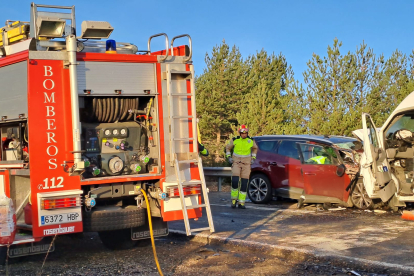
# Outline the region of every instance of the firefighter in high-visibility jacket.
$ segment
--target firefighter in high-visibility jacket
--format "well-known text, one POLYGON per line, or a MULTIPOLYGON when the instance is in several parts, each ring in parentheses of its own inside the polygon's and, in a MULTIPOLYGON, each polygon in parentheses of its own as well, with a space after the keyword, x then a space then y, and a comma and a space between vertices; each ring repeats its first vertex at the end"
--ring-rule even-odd
POLYGON ((200 155, 204 156, 208 156, 209 154, 208 150, 206 149, 204 145, 199 142, 198 143, 198 150, 200 154, 200 155))
POLYGON ((257 150, 257 146, 253 139, 248 136, 248 128, 243 124, 238 131, 240 135, 232 139, 226 146, 226 156, 232 165, 232 178, 231 199, 232 203, 230 207, 235 208, 238 201, 238 207, 245 210, 245 201, 246 199, 248 182, 251 170, 251 166, 256 158, 257 150), (233 148, 233 154, 231 157, 231 151, 233 148), (241 178, 241 184, 239 187, 239 181, 241 178))

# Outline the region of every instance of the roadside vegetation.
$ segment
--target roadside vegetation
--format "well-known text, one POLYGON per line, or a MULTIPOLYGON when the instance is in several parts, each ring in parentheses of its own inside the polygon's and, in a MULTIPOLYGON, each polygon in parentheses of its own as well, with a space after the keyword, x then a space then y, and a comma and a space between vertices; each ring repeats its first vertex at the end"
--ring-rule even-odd
POLYGON ((303 73, 303 84, 298 81, 291 67, 283 54, 268 53, 264 50, 258 51, 255 55, 243 57, 236 46, 231 47, 224 41, 205 56, 206 68, 196 79, 197 110, 202 140, 212 154, 205 159, 206 165, 215 166, 225 166, 224 151, 225 142, 237 134, 237 129, 240 124, 246 124, 250 130, 249 135, 280 134, 350 135, 353 130, 362 128, 361 117, 362 112, 370 113, 379 128, 395 108, 410 92, 414 91, 414 51, 407 55, 396 49, 389 58, 377 54, 363 42, 354 52, 341 53, 342 43, 336 39, 327 48, 325 57, 314 54, 307 63, 307 68, 303 73))

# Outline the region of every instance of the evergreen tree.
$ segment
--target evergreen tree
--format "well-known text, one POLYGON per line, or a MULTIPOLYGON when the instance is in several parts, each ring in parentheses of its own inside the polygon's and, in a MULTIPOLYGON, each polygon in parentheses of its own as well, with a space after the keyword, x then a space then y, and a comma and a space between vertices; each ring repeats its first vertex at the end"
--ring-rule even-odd
POLYGON ((349 103, 350 95, 355 87, 355 63, 353 55, 349 52, 345 55, 341 55, 340 50, 342 43, 335 39, 332 47, 328 45, 327 56, 322 58, 314 53, 312 58, 308 63, 308 68, 304 73, 304 81, 307 86, 304 94, 305 98, 303 102, 306 103, 307 119, 306 129, 310 134, 329 135, 334 134, 341 135, 346 134, 347 128, 347 120, 346 116, 350 109, 349 103))
POLYGON ((375 82, 368 97, 368 101, 367 105, 370 106, 370 112, 377 127, 381 127, 384 122, 393 111, 406 96, 413 91, 414 85, 412 71, 412 61, 409 65, 409 61, 406 55, 397 50, 385 61, 383 56, 380 57, 380 65, 376 71, 375 82))
POLYGON ((308 134, 307 126, 309 113, 308 110, 308 101, 305 96, 305 90, 302 85, 296 80, 294 78, 293 71, 291 77, 287 78, 286 87, 286 94, 283 102, 285 118, 286 118, 283 129, 283 133, 292 135, 301 134, 308 134))
POLYGON ((222 136, 226 136, 232 133, 232 126, 237 124, 236 114, 240 107, 242 96, 245 90, 245 86, 246 73, 245 66, 238 48, 235 45, 231 50, 224 40, 221 44, 213 48, 211 55, 207 53, 205 58, 206 68, 201 76, 198 77, 195 82, 196 87, 197 115, 199 118, 199 125, 202 136, 209 141, 208 145, 210 152, 215 152, 216 162, 220 161, 220 157, 223 153, 221 140, 222 136))
POLYGON ((239 124, 246 124, 249 128, 249 135, 278 134, 282 134, 285 121, 284 107, 285 85, 286 78, 288 73, 291 69, 287 65, 286 59, 281 54, 277 56, 273 54, 269 55, 263 50, 250 57, 245 61, 248 67, 247 82, 248 93, 245 94, 239 111, 237 117, 239 124))
POLYGON ((242 123, 249 127, 251 136, 269 134, 292 134, 351 135, 351 131, 362 128, 362 112, 370 113, 377 127, 381 126, 389 115, 406 96, 414 90, 414 49, 409 56, 397 50, 387 59, 382 55, 378 56, 364 42, 356 48, 356 52, 340 53, 342 43, 335 39, 332 45, 328 45, 326 57, 313 54, 307 64, 308 68, 303 73, 304 83, 299 83, 283 55, 268 54, 262 50, 244 60, 236 46, 230 48, 225 42, 213 48, 211 55, 207 54, 205 59, 207 67, 201 76, 196 79, 197 114, 200 119, 200 128, 203 139, 210 151, 215 153, 215 161, 224 160, 224 141, 238 134, 237 129, 242 123))

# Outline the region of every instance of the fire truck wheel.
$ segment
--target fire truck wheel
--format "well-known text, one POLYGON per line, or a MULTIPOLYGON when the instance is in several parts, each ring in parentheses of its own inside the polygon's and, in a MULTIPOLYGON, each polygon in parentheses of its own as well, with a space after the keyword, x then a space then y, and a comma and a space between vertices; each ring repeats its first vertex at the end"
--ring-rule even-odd
POLYGON ((130 249, 134 247, 138 242, 139 241, 131 240, 131 229, 121 229, 123 230, 105 231, 99 232, 99 236, 104 246, 111 250, 121 250, 130 249))
POLYGON ((146 209, 142 208, 138 209, 136 205, 131 205, 124 208, 117 206, 101 206, 95 207, 89 212, 83 212, 83 226, 84 232, 93 232, 108 231, 124 229, 141 226, 145 224, 146 220, 146 209))

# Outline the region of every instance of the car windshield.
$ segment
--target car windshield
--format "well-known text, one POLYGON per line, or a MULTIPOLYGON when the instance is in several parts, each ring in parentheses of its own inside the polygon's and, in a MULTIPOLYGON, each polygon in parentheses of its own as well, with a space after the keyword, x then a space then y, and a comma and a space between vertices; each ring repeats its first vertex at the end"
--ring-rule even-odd
POLYGON ((386 137, 390 137, 397 131, 401 129, 407 129, 411 131, 412 132, 414 132, 414 114, 406 114, 398 119, 387 131, 386 133, 386 137))
POLYGON ((354 149, 355 145, 354 142, 350 141, 351 142, 347 142, 335 144, 338 148, 345 149, 354 149))
POLYGON ((334 144, 336 148, 346 149, 350 150, 355 149, 355 143, 358 143, 358 139, 352 138, 354 137, 336 136, 330 136, 328 140, 334 144))

